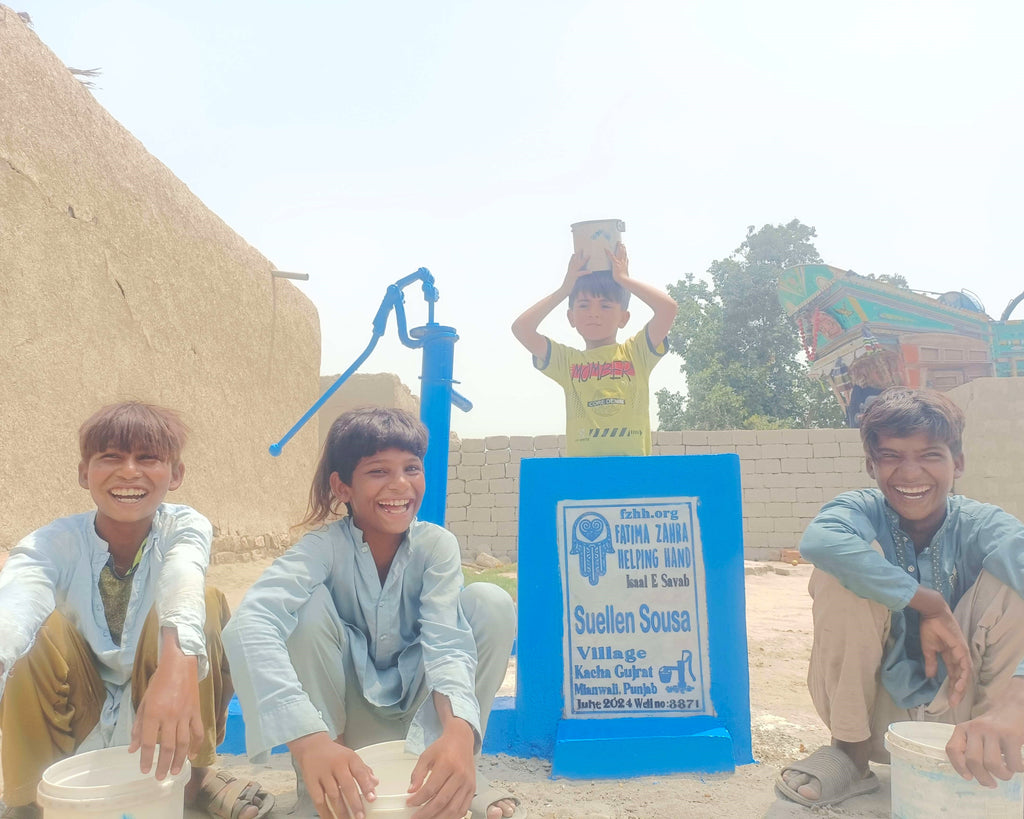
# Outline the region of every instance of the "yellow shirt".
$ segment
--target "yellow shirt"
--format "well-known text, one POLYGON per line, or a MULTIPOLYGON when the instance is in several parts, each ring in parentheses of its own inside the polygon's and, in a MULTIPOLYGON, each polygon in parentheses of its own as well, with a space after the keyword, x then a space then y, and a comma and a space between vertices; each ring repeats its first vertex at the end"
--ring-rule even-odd
POLYGON ((649 455, 651 451, 651 434, 649 414, 649 373, 667 351, 665 341, 656 349, 651 347, 645 327, 629 340, 585 351, 574 349, 550 340, 547 360, 534 358, 535 367, 562 386, 566 401, 567 456, 649 455))

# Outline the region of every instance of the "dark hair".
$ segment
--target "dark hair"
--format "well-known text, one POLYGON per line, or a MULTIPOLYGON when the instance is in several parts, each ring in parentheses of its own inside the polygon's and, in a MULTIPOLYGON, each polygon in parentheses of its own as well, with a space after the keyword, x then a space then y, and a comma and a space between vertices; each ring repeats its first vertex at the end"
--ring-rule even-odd
POLYGON ((922 432, 926 433, 931 440, 945 442, 954 458, 962 455, 962 437, 965 421, 963 413, 959 407, 943 394, 932 390, 901 387, 891 387, 880 394, 864 412, 860 426, 860 432, 865 452, 872 458, 877 456, 879 438, 883 436, 903 438, 922 432))
POLYGON ((330 475, 336 472, 343 483, 350 485, 356 465, 363 459, 387 449, 399 449, 423 458, 427 450, 428 434, 424 425, 412 414, 396 408, 368 407, 345 412, 335 420, 328 431, 310 490, 308 513, 300 525, 314 526, 331 517, 340 515, 337 498, 333 495, 330 484, 330 475))
POLYGON ((575 282, 569 297, 568 305, 571 309, 577 298, 582 294, 617 302, 624 310, 628 308, 630 293, 622 286, 615 281, 610 270, 599 270, 579 277, 575 282))
POLYGON ((105 405, 84 422, 79 430, 79 444, 82 462, 88 462, 93 455, 111 449, 127 452, 131 452, 144 449, 172 464, 180 463, 181 453, 187 442, 189 430, 175 411, 159 406, 133 401, 105 405))

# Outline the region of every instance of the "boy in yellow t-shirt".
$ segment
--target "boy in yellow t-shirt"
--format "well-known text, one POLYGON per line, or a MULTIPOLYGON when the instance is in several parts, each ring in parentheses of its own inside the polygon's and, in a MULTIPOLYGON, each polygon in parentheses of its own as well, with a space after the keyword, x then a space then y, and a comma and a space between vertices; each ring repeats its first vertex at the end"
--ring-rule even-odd
POLYGON ((666 338, 677 313, 677 305, 667 293, 630 277, 625 246, 619 243, 614 254, 605 249, 612 271, 587 272, 588 257, 579 252, 571 256, 565 278, 559 289, 526 310, 512 325, 513 335, 532 353, 535 367, 562 386, 565 393, 567 456, 648 455, 652 451, 649 415, 649 373, 667 351, 666 338), (554 342, 537 331, 542 320, 568 296, 567 319, 585 341, 585 350, 579 350, 554 342), (655 313, 644 329, 623 343, 617 342, 617 332, 629 322, 628 300, 633 293, 655 313))

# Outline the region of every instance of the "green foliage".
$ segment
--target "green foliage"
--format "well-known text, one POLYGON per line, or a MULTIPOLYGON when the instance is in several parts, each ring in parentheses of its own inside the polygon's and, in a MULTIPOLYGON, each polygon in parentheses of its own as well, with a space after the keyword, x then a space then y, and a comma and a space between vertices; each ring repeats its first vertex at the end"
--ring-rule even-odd
POLYGON ((909 289, 909 283, 903 275, 899 274, 856 274, 863 277, 881 282, 896 287, 904 289, 909 289))
POLYGON ((517 564, 511 564, 490 569, 477 569, 465 566, 462 567, 465 585, 477 582, 485 582, 494 583, 509 593, 515 602, 517 598, 517 564))
POLYGON ((808 378, 795 327, 783 311, 777 297, 778 277, 784 270, 795 265, 822 261, 811 240, 816 236, 814 228, 794 220, 785 225, 766 225, 757 231, 749 226, 745 239, 731 257, 713 262, 708 269, 711 284, 690 274, 667 289, 679 305, 679 312, 669 336, 671 349, 683 358, 681 369, 688 387, 686 396, 663 389, 657 392, 659 429, 768 429, 813 426, 844 426, 838 401, 821 383, 808 378))

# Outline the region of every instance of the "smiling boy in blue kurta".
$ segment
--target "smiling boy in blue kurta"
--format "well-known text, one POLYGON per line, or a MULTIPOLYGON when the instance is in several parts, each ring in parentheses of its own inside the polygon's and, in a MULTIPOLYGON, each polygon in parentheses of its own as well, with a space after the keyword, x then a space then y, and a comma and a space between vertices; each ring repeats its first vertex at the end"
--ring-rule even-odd
POLYGON ((879 787, 868 761, 888 762, 882 739, 889 722, 914 719, 957 725, 945 752, 962 777, 990 787, 1024 769, 1024 559, 1024 524, 999 508, 950 493, 965 464, 962 446, 963 412, 945 396, 932 391, 891 388, 866 410, 860 427, 868 472, 879 488, 844 493, 825 505, 805 532, 799 550, 815 567, 809 587, 813 600, 814 635, 808 680, 812 700, 832 734, 832 744, 785 768, 775 784, 786 797, 806 805, 832 804, 879 787))

